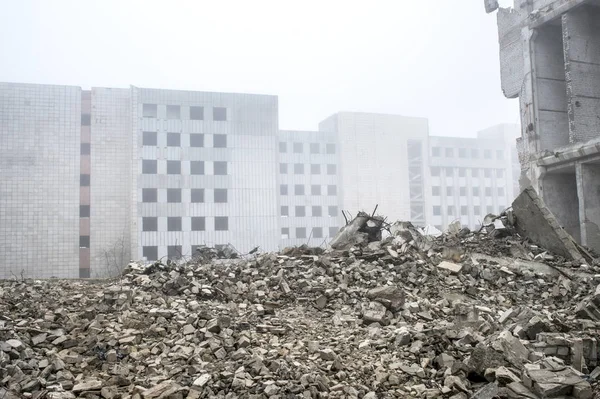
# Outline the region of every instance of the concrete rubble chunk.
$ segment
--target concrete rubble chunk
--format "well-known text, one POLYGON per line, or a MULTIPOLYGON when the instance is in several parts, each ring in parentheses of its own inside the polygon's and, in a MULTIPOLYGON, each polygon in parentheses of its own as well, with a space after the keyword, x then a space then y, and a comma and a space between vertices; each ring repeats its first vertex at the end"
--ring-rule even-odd
POLYGON ((460 273, 462 269, 462 265, 461 264, 457 264, 450 262, 446 261, 442 261, 438 266, 438 268, 450 271, 452 273, 460 273))

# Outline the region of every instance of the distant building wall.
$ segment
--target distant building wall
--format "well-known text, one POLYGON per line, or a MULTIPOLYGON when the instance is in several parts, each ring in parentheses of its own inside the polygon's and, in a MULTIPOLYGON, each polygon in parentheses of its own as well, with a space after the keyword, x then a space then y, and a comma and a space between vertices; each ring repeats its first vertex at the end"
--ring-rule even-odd
POLYGON ((81 93, 79 87, 7 83, 0 83, 0 257, 0 278, 25 277, 47 278, 51 277, 74 278, 79 277, 79 223, 80 169, 81 93))
POLYGON ((297 131, 279 131, 279 159, 278 170, 279 186, 278 190, 280 207, 279 211, 281 228, 280 248, 305 244, 325 247, 343 224, 338 194, 340 189, 337 139, 335 134, 331 132, 297 131))

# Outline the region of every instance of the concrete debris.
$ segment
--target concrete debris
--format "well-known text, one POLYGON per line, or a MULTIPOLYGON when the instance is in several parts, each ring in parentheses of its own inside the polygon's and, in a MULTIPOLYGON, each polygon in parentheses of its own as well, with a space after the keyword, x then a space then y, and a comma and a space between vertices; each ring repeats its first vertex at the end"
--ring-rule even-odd
POLYGON ((595 262, 584 268, 518 236, 507 213, 490 218, 493 230, 468 231, 460 228, 436 237, 423 235, 408 222, 376 226, 390 230, 388 236, 356 230, 365 240, 356 240, 347 234, 342 250, 325 250, 305 247, 289 248, 277 253, 244 255, 220 254, 205 248, 190 261, 145 264, 131 263, 118 280, 104 281, 24 280, 0 281, 0 398, 71 399, 79 397, 112 399, 291 398, 521 398, 562 397, 589 398, 600 391, 597 336, 600 332, 600 321, 595 317, 599 296, 600 271, 595 262), (501 229, 500 220, 510 234, 490 234, 501 229))

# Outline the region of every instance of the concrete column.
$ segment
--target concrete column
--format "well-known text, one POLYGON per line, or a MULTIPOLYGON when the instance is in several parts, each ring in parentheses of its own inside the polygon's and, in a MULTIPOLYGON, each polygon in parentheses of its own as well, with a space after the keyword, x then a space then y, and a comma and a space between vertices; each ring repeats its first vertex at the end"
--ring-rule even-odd
POLYGON ((581 244, 587 246, 600 251, 600 164, 585 164, 579 163, 576 165, 577 187, 579 206, 579 217, 581 221, 581 244))
POLYGON ((580 228, 579 208, 578 187, 575 171, 566 171, 562 173, 549 173, 544 176, 542 184, 542 197, 546 205, 556 218, 562 227, 579 242, 581 237, 580 228))
POLYGON ((569 127, 569 139, 571 143, 584 142, 596 137, 600 129, 600 120, 597 116, 600 112, 600 11, 597 7, 583 6, 568 12, 562 16, 563 42, 565 62, 567 99, 569 127))

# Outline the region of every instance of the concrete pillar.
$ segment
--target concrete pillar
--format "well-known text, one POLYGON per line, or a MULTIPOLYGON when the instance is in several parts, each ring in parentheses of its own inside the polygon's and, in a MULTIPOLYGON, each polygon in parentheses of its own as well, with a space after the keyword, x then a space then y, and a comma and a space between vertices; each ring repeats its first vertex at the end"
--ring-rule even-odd
POLYGON ((578 187, 575 170, 558 173, 549 173, 544 176, 542 183, 542 197, 546 205, 556 218, 562 227, 579 242, 581 238, 579 212, 578 187))
POLYGON ((579 203, 579 217, 581 221, 581 244, 600 251, 600 164, 585 164, 579 163, 576 165, 577 183, 577 188, 579 203))
POLYGON ((587 141, 598 136, 600 129, 600 120, 597 116, 600 112, 600 9, 589 6, 582 6, 565 13, 562 17, 563 41, 565 65, 569 129, 569 139, 571 143, 587 141))

